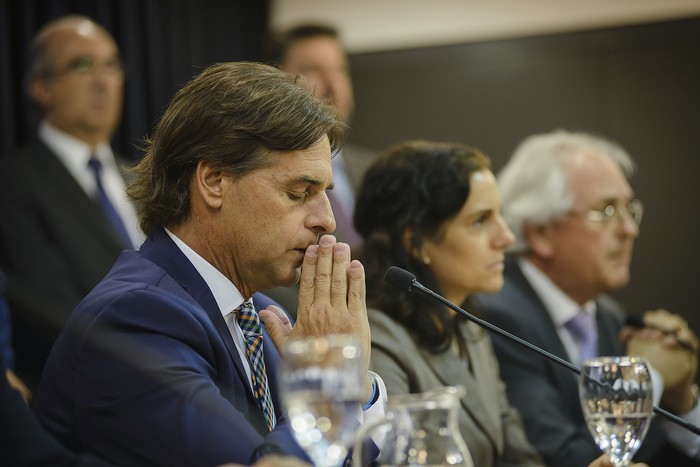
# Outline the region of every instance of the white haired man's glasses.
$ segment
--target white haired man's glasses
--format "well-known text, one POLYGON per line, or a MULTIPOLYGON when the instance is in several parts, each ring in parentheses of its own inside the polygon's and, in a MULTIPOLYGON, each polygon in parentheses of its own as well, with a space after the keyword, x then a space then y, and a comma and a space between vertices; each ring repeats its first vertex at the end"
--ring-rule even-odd
POLYGON ((611 202, 601 209, 591 209, 580 213, 574 212, 567 213, 569 216, 580 217, 591 221, 600 223, 604 225, 608 225, 612 223, 613 219, 617 219, 622 220, 623 216, 626 216, 630 219, 638 226, 641 224, 643 213, 643 206, 641 201, 637 199, 633 199, 626 204, 619 202, 611 202))

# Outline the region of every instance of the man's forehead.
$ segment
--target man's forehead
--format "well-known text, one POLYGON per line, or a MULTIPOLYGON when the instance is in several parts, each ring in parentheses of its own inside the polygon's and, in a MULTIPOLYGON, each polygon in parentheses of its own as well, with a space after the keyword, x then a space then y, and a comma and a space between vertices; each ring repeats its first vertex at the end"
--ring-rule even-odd
POLYGON ((332 185, 332 169, 330 148, 327 137, 308 149, 290 151, 276 151, 271 154, 272 162, 269 168, 277 179, 283 181, 288 184, 300 184, 321 185, 328 186, 332 185))

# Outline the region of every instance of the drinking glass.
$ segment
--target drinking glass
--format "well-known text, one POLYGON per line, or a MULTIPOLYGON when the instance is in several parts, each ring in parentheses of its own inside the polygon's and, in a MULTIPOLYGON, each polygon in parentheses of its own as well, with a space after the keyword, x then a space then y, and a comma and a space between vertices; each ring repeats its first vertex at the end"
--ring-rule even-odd
POLYGON ((311 338, 290 338, 283 351, 282 387, 284 400, 295 438, 317 467, 329 467, 342 465, 359 427, 364 385, 368 377, 363 371, 360 343, 355 337, 348 335, 331 335, 311 338))
POLYGON ((582 365, 579 383, 581 404, 586 423, 598 446, 609 455, 611 462, 616 466, 628 466, 634 453, 638 450, 648 429, 653 413, 652 385, 648 366, 645 360, 637 357, 625 356, 621 357, 602 357, 586 360, 582 365))

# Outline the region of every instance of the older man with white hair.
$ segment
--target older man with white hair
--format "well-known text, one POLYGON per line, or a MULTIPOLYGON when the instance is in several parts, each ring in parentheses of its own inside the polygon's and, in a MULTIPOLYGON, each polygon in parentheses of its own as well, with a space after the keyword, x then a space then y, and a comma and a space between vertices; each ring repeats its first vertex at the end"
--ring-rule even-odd
MULTIPOLYGON (((700 417, 700 411, 693 383, 697 365, 696 351, 697 339, 682 318, 665 310, 648 311, 644 314, 645 329, 635 331, 625 328, 622 308, 605 293, 627 286, 634 241, 638 235, 643 210, 627 180, 635 168, 631 157, 617 144, 591 134, 556 131, 529 137, 517 149, 498 177, 504 218, 516 236, 513 254, 506 263, 504 288, 498 294, 479 296, 479 306, 489 321, 576 365, 593 356, 634 354, 646 356, 662 377, 656 378, 662 407, 696 422, 700 417), (663 328, 667 333, 652 329, 663 328)), ((510 401, 521 412, 529 439, 550 465, 585 465, 598 456, 600 452, 587 428, 579 403, 577 381, 570 372, 496 337, 494 343, 510 401)), ((662 421, 653 424, 638 455, 641 460, 661 462, 665 465, 695 465, 700 451, 700 438, 675 425, 662 421)))

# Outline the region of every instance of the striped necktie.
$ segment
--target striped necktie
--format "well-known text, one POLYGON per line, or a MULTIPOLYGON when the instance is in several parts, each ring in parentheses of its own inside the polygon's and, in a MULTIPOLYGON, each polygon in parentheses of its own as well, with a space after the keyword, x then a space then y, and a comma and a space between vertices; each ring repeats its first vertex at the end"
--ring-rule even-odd
POLYGON ((102 165, 99 159, 94 155, 88 160, 88 165, 93 174, 96 183, 98 199, 97 200, 105 216, 110 223, 113 229, 121 241, 122 246, 131 249, 133 245, 122 219, 116 210, 113 204, 110 200, 103 185, 102 169, 102 165))
POLYGON ((272 430, 276 423, 276 419, 268 384, 263 352, 263 341, 261 323, 258 315, 255 311, 251 302, 247 301, 242 304, 234 311, 240 328, 246 342, 246 351, 251 369, 251 376, 254 395, 261 410, 264 416, 269 429, 272 430))

